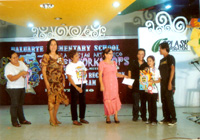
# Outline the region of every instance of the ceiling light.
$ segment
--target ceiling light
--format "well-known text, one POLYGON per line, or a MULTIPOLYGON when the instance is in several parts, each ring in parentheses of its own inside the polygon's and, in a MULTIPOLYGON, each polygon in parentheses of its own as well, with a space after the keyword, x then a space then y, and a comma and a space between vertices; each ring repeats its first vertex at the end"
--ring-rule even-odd
POLYGON ((114 2, 113 4, 113 8, 114 7, 116 8, 120 6, 120 3, 118 2, 114 2))
POLYGON ((34 27, 34 24, 32 23, 28 23, 27 26, 31 28, 32 27, 34 27))
POLYGON ((49 3, 43 3, 45 4, 41 4, 40 7, 46 9, 50 9, 54 7, 54 5, 49 3))
POLYGON ((53 19, 57 20, 61 20, 63 18, 57 17, 53 19))
POLYGON ((61 26, 65 26, 67 24, 62 23, 64 24, 61 24, 61 26))
POLYGON ((122 14, 120 13, 122 12, 118 12, 118 15, 122 14))
POLYGON ((95 20, 93 24, 94 27, 98 27, 100 24, 101 23, 97 20, 95 20))
POLYGON ((169 4, 170 5, 166 5, 165 8, 166 9, 170 9, 172 6, 169 4))

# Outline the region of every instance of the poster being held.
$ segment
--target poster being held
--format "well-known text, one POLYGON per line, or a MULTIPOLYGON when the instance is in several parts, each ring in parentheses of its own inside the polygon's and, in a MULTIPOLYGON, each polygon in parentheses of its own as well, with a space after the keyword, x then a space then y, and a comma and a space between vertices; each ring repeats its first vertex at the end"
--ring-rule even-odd
POLYGON ((151 90, 151 86, 153 86, 149 84, 152 82, 148 82, 152 79, 152 74, 149 69, 145 69, 147 70, 140 70, 139 86, 139 90, 145 90, 147 92, 151 92, 147 90, 151 90))

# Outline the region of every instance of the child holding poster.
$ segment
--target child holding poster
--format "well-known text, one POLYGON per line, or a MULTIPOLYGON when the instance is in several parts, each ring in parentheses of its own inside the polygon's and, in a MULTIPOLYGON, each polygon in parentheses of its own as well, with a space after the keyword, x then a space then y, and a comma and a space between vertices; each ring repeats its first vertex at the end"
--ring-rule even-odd
POLYGON ((158 69, 156 68, 155 67, 155 60, 154 56, 151 56, 151 55, 147 57, 147 63, 149 67, 150 68, 146 71, 149 71, 150 75, 150 77, 148 79, 148 86, 147 91, 148 95, 147 99, 148 97, 148 106, 149 118, 147 122, 146 122, 147 124, 151 123, 152 125, 156 125, 157 123, 157 104, 156 104, 158 97, 158 89, 156 85, 156 83, 159 83, 160 81, 160 73, 158 69))

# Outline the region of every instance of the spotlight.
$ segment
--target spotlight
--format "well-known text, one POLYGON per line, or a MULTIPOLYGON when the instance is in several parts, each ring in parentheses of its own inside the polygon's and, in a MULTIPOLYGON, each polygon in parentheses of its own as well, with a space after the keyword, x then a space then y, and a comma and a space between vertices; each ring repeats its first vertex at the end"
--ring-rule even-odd
POLYGON ((59 17, 57 17, 53 19, 57 20, 61 20, 63 18, 59 17))
POLYGON ((115 2, 111 5, 113 5, 113 7, 117 8, 118 6, 119 8, 120 4, 119 2, 115 2))
POLYGON ((169 4, 165 6, 165 9, 170 9, 172 6, 169 4))
POLYGON ((45 4, 41 4, 40 7, 46 9, 50 9, 54 7, 54 5, 49 3, 43 3, 45 4))
POLYGON ((94 27, 98 27, 100 24, 101 23, 97 20, 95 20, 93 24, 94 27))
POLYGON ((31 28, 32 27, 34 27, 34 24, 32 23, 28 23, 27 26, 31 28))

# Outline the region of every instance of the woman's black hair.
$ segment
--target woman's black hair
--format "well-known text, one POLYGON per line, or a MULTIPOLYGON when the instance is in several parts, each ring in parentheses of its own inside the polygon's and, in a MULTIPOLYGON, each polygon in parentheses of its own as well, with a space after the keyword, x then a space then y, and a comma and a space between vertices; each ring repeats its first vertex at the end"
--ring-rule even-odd
POLYGON ((107 48, 104 50, 103 51, 102 57, 104 61, 105 59, 105 54, 107 54, 111 51, 113 50, 109 48, 107 48))
POLYGON ((150 58, 154 61, 154 67, 155 65, 155 57, 152 55, 151 55, 147 57, 147 61, 149 57, 150 58))
MULTIPOLYGON (((49 54, 51 52, 50 49, 50 45, 52 41, 55 41, 57 45, 58 48, 58 45, 58 44, 56 40, 54 39, 52 39, 48 41, 47 45, 47 49, 46 54, 49 54)), ((56 54, 58 54, 58 49, 56 50, 56 54)))
POLYGON ((10 52, 9 50, 8 57, 11 58, 14 53, 17 53, 15 51, 11 50, 10 52))
POLYGON ((161 48, 162 49, 167 49, 165 50, 169 53, 170 52, 169 45, 167 42, 164 42, 159 45, 161 48))
POLYGON ((72 59, 77 52, 77 50, 71 50, 70 52, 69 50, 68 57, 68 58, 72 59))

